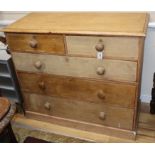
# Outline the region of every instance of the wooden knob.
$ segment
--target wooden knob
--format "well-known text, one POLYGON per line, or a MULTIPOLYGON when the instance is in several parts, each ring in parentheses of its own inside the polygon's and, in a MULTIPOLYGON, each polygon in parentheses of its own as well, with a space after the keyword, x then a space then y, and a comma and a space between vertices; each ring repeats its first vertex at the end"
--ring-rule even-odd
POLYGON ((49 102, 46 102, 44 105, 45 109, 50 110, 51 108, 51 106, 49 102))
POLYGON ((98 41, 100 42, 95 46, 95 49, 99 52, 100 52, 104 50, 104 46, 102 41, 98 41))
POLYGON ((105 92, 104 94, 103 90, 99 90, 97 94, 97 96, 101 99, 105 99, 105 92))
POLYGON ((42 81, 41 83, 40 81, 38 85, 40 89, 45 90, 46 86, 45 88, 45 83, 42 81))
POLYGON ((103 75, 105 72, 105 68, 103 67, 98 67, 96 72, 97 72, 98 75, 103 75))
POLYGON ((100 112, 99 114, 99 118, 103 120, 105 120, 105 112, 100 112))
POLYGON ((37 40, 34 39, 30 41, 29 44, 31 48, 36 48, 38 44, 37 40))
POLYGON ((36 61, 34 64, 34 66, 38 69, 39 69, 43 66, 42 65, 41 61, 36 61))

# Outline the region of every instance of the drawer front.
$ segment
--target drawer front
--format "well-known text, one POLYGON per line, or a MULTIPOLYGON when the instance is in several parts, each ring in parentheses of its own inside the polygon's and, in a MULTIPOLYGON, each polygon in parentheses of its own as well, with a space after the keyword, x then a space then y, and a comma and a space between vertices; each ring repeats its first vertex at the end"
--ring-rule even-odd
POLYGON ((42 34, 20 34, 8 33, 6 34, 7 42, 12 53, 13 52, 33 52, 37 53, 38 52, 45 53, 58 54, 63 55, 65 52, 64 43, 64 39, 62 35, 58 35, 42 34))
POLYGON ((138 59, 139 43, 139 38, 137 37, 101 37, 83 36, 66 36, 66 38, 68 54, 75 55, 85 56, 96 57, 97 55, 97 46, 104 48, 104 57, 108 57, 120 59, 131 60, 136 60, 138 59))
POLYGON ((100 81, 88 80, 84 79, 67 77, 42 74, 37 74, 22 72, 18 72, 18 76, 20 80, 21 83, 21 87, 23 91, 31 93, 37 93, 46 95, 51 96, 63 97, 71 99, 86 101, 91 102, 102 103, 114 106, 118 106, 132 108, 134 107, 135 98, 136 90, 136 86, 125 84, 121 84, 104 82, 100 81))
POLYGON ((33 94, 24 94, 26 103, 25 103, 27 112, 28 111, 30 111, 44 114, 63 118, 92 123, 103 125, 126 129, 132 129, 133 117, 133 109, 121 108, 116 108, 108 106, 104 106, 104 104, 98 103, 91 103, 76 101, 51 97, 33 94))
POLYGON ((99 79, 104 80, 124 81, 131 82, 135 82, 136 80, 137 64, 136 62, 125 61, 119 60, 109 60, 111 59, 98 60, 94 58, 90 58, 70 57, 61 56, 49 55, 34 54, 26 53, 18 53, 14 52, 12 54, 14 61, 16 69, 21 71, 36 72, 41 72, 51 74, 70 76, 77 77, 83 77, 99 79))

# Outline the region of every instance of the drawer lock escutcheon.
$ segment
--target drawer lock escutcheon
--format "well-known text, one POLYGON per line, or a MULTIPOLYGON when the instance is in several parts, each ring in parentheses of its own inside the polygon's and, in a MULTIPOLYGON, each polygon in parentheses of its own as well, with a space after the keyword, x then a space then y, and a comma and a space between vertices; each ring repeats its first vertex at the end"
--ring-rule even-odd
POLYGON ((97 59, 103 59, 104 55, 104 45, 102 40, 99 40, 99 41, 95 47, 95 48, 97 52, 97 59))

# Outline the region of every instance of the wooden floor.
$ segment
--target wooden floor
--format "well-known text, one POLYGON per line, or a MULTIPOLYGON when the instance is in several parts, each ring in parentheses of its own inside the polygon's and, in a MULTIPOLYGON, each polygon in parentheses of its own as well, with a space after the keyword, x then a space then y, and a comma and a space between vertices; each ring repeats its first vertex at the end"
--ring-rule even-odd
POLYGON ((13 125, 18 125, 18 126, 30 128, 47 132, 52 133, 68 136, 86 140, 92 142, 99 142, 114 143, 112 142, 119 143, 124 143, 122 142, 129 143, 154 143, 155 141, 155 115, 153 115, 149 114, 149 104, 144 104, 142 107, 139 119, 138 129, 137 133, 136 140, 131 140, 114 137, 109 136, 101 134, 98 134, 90 132, 79 130, 71 128, 63 127, 58 125, 54 125, 46 122, 41 122, 36 120, 28 119, 19 114, 15 116, 12 122, 13 125))
POLYGON ((141 109, 140 117, 139 119, 138 130, 138 134, 141 135, 153 138, 154 140, 155 138, 155 115, 152 115, 149 113, 150 109, 149 104, 142 104, 141 109))

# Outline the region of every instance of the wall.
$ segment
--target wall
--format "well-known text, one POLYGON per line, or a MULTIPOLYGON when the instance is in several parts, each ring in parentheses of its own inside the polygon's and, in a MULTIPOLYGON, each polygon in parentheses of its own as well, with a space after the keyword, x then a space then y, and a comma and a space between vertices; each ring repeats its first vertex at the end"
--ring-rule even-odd
POLYGON ((143 102, 149 102, 151 99, 151 89, 153 85, 153 74, 155 71, 155 28, 149 28, 148 31, 145 44, 144 53, 143 69, 142 74, 142 81, 141 94, 141 98, 143 102))
MULTIPOLYGON (((153 83, 153 74, 155 71, 155 12, 149 12, 150 14, 150 21, 147 35, 145 44, 144 53, 144 59, 142 75, 142 80, 141 95, 141 99, 144 103, 145 102, 149 103, 151 98, 151 90, 153 83)), ((6 11, 8 12, 0 12, 0 28, 5 26, 24 16, 30 12, 10 12, 6 11)))

